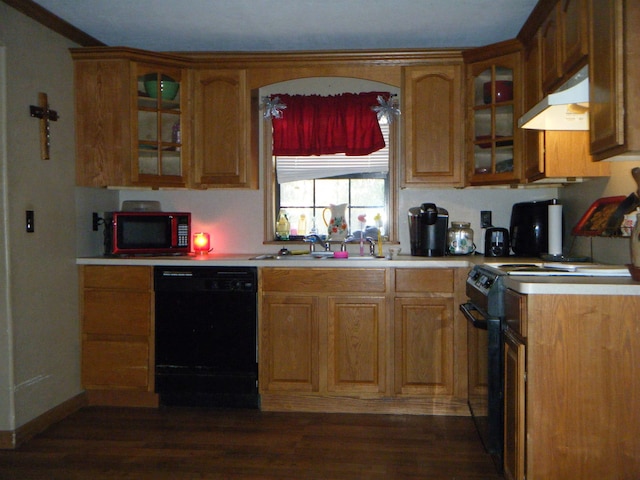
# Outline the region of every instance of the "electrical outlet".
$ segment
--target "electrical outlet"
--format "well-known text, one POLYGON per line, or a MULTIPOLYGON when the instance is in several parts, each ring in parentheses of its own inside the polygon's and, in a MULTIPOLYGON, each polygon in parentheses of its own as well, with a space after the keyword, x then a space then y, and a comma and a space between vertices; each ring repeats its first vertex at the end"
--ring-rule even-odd
POLYGON ((492 212, 490 211, 482 211, 480 212, 481 220, 481 228, 487 228, 492 226, 492 212))
POLYGON ((94 231, 98 231, 99 229, 100 220, 99 216, 97 212, 93 212, 92 215, 92 230, 94 231))

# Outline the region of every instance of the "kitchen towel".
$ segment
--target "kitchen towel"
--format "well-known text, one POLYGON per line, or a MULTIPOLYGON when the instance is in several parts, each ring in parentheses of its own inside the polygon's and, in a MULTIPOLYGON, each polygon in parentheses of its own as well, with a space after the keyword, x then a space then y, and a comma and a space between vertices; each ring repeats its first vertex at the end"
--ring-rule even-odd
POLYGON ((562 255, 562 233, 563 229, 562 220, 562 205, 558 204, 553 204, 548 206, 548 254, 556 256, 562 255))

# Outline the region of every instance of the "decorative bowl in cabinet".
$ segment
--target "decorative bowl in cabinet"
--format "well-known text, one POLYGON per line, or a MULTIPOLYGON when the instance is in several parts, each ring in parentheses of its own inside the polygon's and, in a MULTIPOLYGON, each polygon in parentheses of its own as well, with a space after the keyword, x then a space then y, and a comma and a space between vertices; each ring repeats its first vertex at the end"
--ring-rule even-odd
POLYGON ((158 98, 158 89, 160 92, 162 100, 173 100, 178 94, 180 84, 176 82, 170 77, 163 75, 158 83, 157 75, 152 75, 147 78, 145 78, 144 87, 147 94, 152 98, 158 98))
MULTIPOLYGON (((504 80, 495 80, 495 103, 507 102, 513 99, 513 82, 504 80)), ((492 103, 492 91, 491 93, 492 83, 487 81, 483 86, 483 93, 484 103, 487 104, 492 103)))

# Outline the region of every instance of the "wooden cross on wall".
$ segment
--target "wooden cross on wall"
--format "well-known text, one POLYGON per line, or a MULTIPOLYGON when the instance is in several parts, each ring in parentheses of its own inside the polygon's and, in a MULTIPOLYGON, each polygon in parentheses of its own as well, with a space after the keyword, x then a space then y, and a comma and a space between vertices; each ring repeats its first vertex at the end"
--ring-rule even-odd
POLYGON ((50 121, 57 121, 59 117, 57 112, 49 109, 47 93, 39 93, 38 98, 39 104, 38 106, 30 105, 30 113, 31 117, 40 118, 40 137, 41 159, 46 160, 50 158, 49 154, 50 144, 50 121))

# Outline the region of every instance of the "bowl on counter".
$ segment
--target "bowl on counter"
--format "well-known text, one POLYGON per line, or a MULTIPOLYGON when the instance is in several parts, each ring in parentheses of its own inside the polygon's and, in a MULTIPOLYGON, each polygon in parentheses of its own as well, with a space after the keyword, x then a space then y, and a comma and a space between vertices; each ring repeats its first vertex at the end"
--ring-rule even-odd
POLYGON ((640 267, 635 266, 632 264, 627 264, 627 267, 631 275, 632 279, 636 281, 640 281, 640 267))

